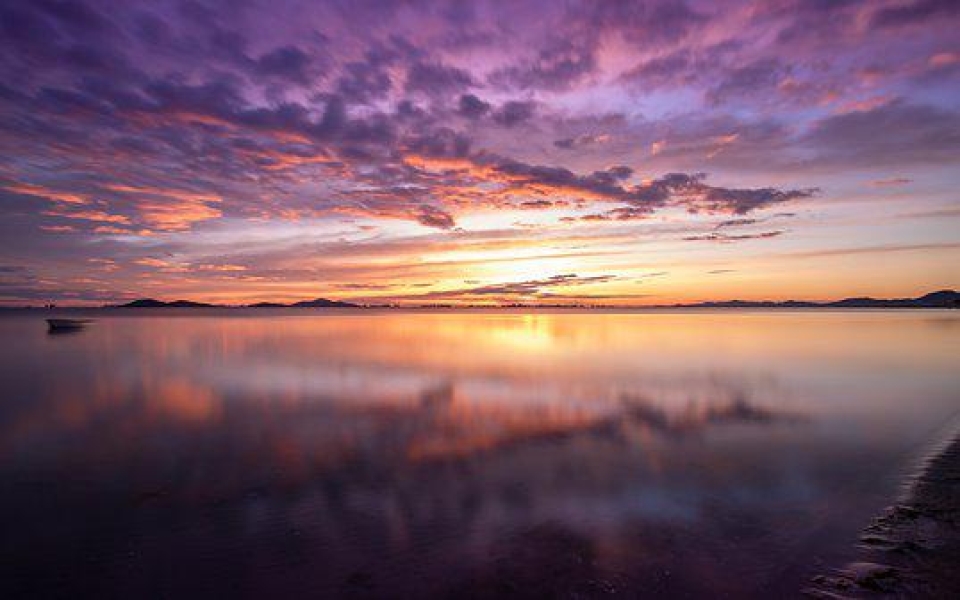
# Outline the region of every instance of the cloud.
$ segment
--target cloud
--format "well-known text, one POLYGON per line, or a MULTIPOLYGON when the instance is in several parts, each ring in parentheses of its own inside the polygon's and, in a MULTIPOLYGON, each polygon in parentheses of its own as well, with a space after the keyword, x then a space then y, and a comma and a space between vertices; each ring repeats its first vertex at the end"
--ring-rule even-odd
POLYGON ((602 144, 611 140, 609 134, 584 134, 574 137, 557 140, 553 143, 556 147, 569 150, 597 144, 602 144))
POLYGON ((411 66, 407 74, 406 87, 407 92, 414 93, 418 92, 429 95, 440 95, 460 91, 475 84, 473 78, 469 72, 458 68, 436 63, 417 62, 411 66))
POLYGON ((147 226, 166 231, 178 231, 190 228, 194 223, 219 217, 221 212, 217 205, 222 201, 217 194, 193 192, 184 190, 114 184, 108 184, 103 187, 132 199, 139 219, 147 226))
POLYGON ((595 40, 581 40, 561 39, 539 49, 534 59, 504 68, 492 74, 490 80, 494 85, 523 89, 565 90, 576 86, 597 71, 595 40))
POLYGON ((936 69, 951 67, 959 63, 960 63, 960 53, 954 52, 942 52, 932 55, 928 60, 928 65, 936 69))
POLYGON ((420 205, 416 213, 416 218, 418 222, 426 226, 442 229, 450 229, 455 226, 455 222, 452 216, 448 213, 439 208, 427 205, 420 205))
POLYGON ((960 113, 930 105, 915 104, 902 100, 896 100, 870 109, 829 116, 819 120, 801 140, 817 153, 816 161, 825 164, 888 166, 898 167, 909 164, 952 164, 960 151, 960 113))
POLYGON ((758 233, 738 234, 727 234, 718 232, 714 232, 700 235, 687 236, 682 239, 686 241, 708 241, 722 243, 728 243, 751 240, 762 239, 767 239, 782 236, 785 232, 781 230, 775 230, 758 233))
POLYGON ((309 69, 312 61, 310 56, 295 46, 283 46, 260 56, 256 63, 258 73, 269 76, 283 77, 300 84, 306 84, 309 80, 309 69))
POLYGON ((625 166, 615 166, 603 171, 595 171, 587 175, 579 175, 563 167, 528 164, 517 160, 489 155, 480 155, 475 159, 479 165, 488 167, 493 175, 503 177, 512 185, 534 187, 541 186, 554 192, 562 193, 566 192, 594 195, 602 198, 611 199, 626 197, 626 191, 621 182, 632 174, 632 169, 625 166))
POLYGON ((475 119, 485 115, 490 111, 491 105, 472 94, 465 94, 460 97, 458 111, 463 116, 471 119, 475 119))
POLYGON ((743 189, 735 189, 719 187, 709 187, 704 189, 704 193, 700 202, 695 202, 694 206, 704 209, 709 212, 726 213, 741 215, 772 205, 798 199, 809 198, 816 194, 818 190, 814 189, 790 190, 780 190, 773 188, 743 189))
POLYGON ((729 92, 747 82, 751 75, 756 76, 766 57, 752 61, 745 60, 740 56, 744 42, 734 37, 710 44, 693 44, 680 47, 669 46, 663 51, 655 53, 619 74, 617 81, 635 91, 670 89, 685 87, 704 89, 706 97, 716 93, 718 88, 727 84, 729 92))
POLYGON ((130 225, 131 221, 129 217, 122 215, 109 213, 101 210, 91 209, 75 209, 63 207, 55 207, 42 212, 43 215, 69 219, 75 219, 100 223, 110 223, 126 225, 130 225))
POLYGON ((151 257, 145 257, 132 261, 136 264, 142 266, 160 268, 164 268, 170 266, 169 262, 162 259, 151 257))
POLYGON ((493 120, 504 127, 512 127, 530 120, 534 115, 536 104, 531 101, 508 101, 498 108, 493 114, 493 120))
POLYGON ((870 185, 874 187, 897 187, 906 185, 912 182, 912 179, 901 177, 895 177, 886 179, 874 180, 870 182, 870 185))
POLYGON ((680 83, 684 77, 688 79, 692 76, 689 69, 691 65, 690 53, 686 50, 680 50, 642 62, 620 76, 623 81, 655 88, 680 83))
POLYGON ((737 227, 755 224, 759 222, 759 219, 747 218, 741 218, 737 219, 731 219, 723 221, 716 225, 716 229, 719 229, 733 227, 737 227))
POLYGON ((2 186, 8 191, 17 194, 40 197, 54 202, 68 204, 81 205, 85 205, 91 202, 90 198, 78 192, 67 192, 32 184, 16 182, 10 182, 2 186))
POLYGON ((549 200, 539 199, 541 200, 537 200, 525 201, 519 204, 519 207, 523 209, 544 209, 554 207, 559 203, 549 200))
POLYGON ((890 28, 911 25, 939 17, 949 17, 960 14, 960 6, 952 0, 915 0, 905 4, 884 7, 874 12, 869 23, 874 27, 883 28, 890 28))
POLYGON ((778 59, 774 58, 762 58, 731 70, 724 74, 722 82, 708 93, 709 100, 714 103, 721 103, 743 95, 769 94, 790 72, 790 68, 778 59))
POLYGON ((545 278, 515 282, 501 283, 424 293, 418 297, 426 299, 448 298, 481 296, 545 296, 551 288, 591 285, 609 282, 617 278, 612 275, 601 275, 581 277, 575 274, 561 274, 545 278))
MULTIPOLYGON (((907 185, 897 173, 924 173, 924 186, 903 188, 944 205, 960 147, 960 119, 952 101, 960 72, 953 40, 960 13, 951 2, 900 0, 871 5, 858 2, 735 2, 722 10, 704 2, 474 3, 441 8, 422 3, 312 3, 308 9, 286 0, 265 4, 245 2, 227 11, 219 0, 141 5, 74 2, 0 2, 0 30, 6 52, 0 62, 0 221, 7 261, 31 265, 40 278, 92 267, 86 258, 123 258, 130 244, 160 244, 176 238, 185 251, 207 246, 206 236, 222 229, 256 227, 264 238, 279 240, 304 223, 349 237, 370 226, 386 239, 410 231, 462 241, 460 227, 484 227, 502 217, 531 242, 548 233, 631 229, 634 239, 655 230, 654 214, 683 221, 685 212, 724 216, 714 234, 768 222, 764 211, 808 199, 812 202, 855 184, 907 185)), ((318 277, 284 265, 249 277, 318 277)), ((197 285, 227 272, 196 269, 197 285)), ((185 264, 248 264, 210 260, 185 264)))
POLYGON ((640 275, 635 278, 636 281, 641 282, 644 280, 649 279, 663 277, 669 275, 669 271, 659 271, 647 273, 640 275))
POLYGON ((588 221, 624 221, 641 220, 649 218, 656 210, 651 206, 642 206, 640 207, 620 207, 608 210, 601 213, 592 213, 575 217, 563 217, 561 220, 565 222, 588 221))
POLYGON ((363 103, 369 102, 386 97, 391 91, 393 87, 393 81, 390 74, 385 65, 378 62, 364 62, 354 61, 345 65, 337 82, 336 92, 343 97, 352 101, 363 103))
POLYGON ((403 142, 404 150, 415 155, 430 157, 455 158, 465 157, 469 155, 472 142, 468 136, 445 127, 408 136, 403 142))
MULTIPOLYGON (((551 195, 563 198, 625 204, 606 211, 583 216, 580 220, 627 220, 643 218, 664 207, 681 206, 692 212, 743 215, 766 207, 815 196, 817 189, 735 188, 712 186, 705 182, 706 173, 668 173, 661 177, 632 185, 629 181, 633 174, 632 168, 621 165, 583 175, 562 167, 532 164, 488 153, 481 152, 468 154, 460 153, 457 161, 432 161, 427 157, 410 157, 407 161, 425 169, 439 169, 448 179, 460 174, 464 179, 459 185, 466 186, 470 183, 500 186, 486 190, 491 203, 504 203, 509 196, 536 196, 551 195)), ((449 154, 436 155, 446 159, 449 154)), ((448 147, 438 145, 438 151, 448 147)))
POLYGON ((595 28, 599 28, 622 35, 626 40, 642 48, 655 43, 676 43, 707 20, 707 16, 691 8, 687 1, 655 1, 640 3, 615 1, 589 4, 583 8, 583 17, 595 28))
POLYGON ((782 190, 774 188, 734 188, 711 186, 705 183, 706 175, 702 173, 691 174, 679 173, 670 173, 658 179, 643 183, 632 190, 631 195, 635 202, 657 206, 672 202, 680 204, 695 212, 743 215, 762 208, 799 199, 810 198, 819 192, 816 188, 782 190))
POLYGON ((960 249, 960 242, 937 242, 935 243, 907 244, 888 244, 868 246, 837 248, 824 248, 813 250, 792 252, 783 255, 795 258, 810 258, 878 254, 909 252, 926 252, 942 250, 953 250, 960 249))

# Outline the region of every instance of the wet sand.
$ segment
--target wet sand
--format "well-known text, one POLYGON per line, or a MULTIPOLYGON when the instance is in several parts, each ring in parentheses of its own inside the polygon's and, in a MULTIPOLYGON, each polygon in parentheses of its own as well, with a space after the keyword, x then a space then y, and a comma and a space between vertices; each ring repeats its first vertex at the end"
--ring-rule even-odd
POLYGON ((860 552, 857 560, 831 573, 815 577, 812 586, 804 591, 811 596, 821 598, 861 598, 880 597, 903 598, 960 598, 960 481, 960 433, 941 450, 932 454, 903 501, 891 507, 864 530, 860 543, 860 552))

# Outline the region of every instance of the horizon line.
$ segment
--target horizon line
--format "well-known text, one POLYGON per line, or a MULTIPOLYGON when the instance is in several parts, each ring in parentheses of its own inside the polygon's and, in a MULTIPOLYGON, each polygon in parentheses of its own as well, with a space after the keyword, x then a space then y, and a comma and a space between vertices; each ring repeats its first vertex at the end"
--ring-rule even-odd
POLYGON ((799 300, 795 299, 777 300, 764 299, 750 300, 739 298, 702 300, 693 302, 677 303, 638 304, 521 302, 488 304, 478 303, 468 303, 462 304, 446 302, 422 303, 387 302, 379 303, 356 302, 318 297, 288 302, 257 300, 238 304, 209 302, 179 298, 172 300, 159 300, 149 297, 141 297, 96 305, 58 304, 53 302, 41 305, 11 305, 0 303, 0 309, 107 309, 130 308, 229 308, 233 309, 252 308, 354 308, 387 309, 441 308, 504 309, 529 308, 630 309, 693 308, 701 307, 736 308, 738 304, 757 307, 815 307, 820 306, 828 308, 841 302, 854 300, 878 302, 893 302, 916 301, 934 294, 948 293, 958 294, 955 288, 941 288, 914 296, 888 298, 869 295, 845 296, 830 300, 799 300), (185 306, 131 307, 126 305, 138 301, 151 301, 163 304, 190 303, 198 306, 185 306), (300 302, 309 302, 318 300, 346 304, 351 306, 323 306, 311 307, 294 305, 300 302), (256 306, 265 304, 276 304, 279 306, 256 306))

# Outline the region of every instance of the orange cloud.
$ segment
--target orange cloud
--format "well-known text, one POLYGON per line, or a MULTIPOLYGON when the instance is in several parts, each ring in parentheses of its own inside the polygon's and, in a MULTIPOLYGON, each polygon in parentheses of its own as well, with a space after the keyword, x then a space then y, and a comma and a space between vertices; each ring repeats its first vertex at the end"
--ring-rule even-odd
POLYGON ((936 54, 930 57, 928 61, 928 64, 933 67, 940 67, 949 66, 960 62, 960 53, 952 52, 945 52, 936 54))
POLYGON ((223 214, 218 208, 209 205, 221 203, 220 195, 164 188, 110 184, 104 187, 111 191, 137 196, 136 205, 140 219, 149 226, 162 231, 179 231, 189 229, 194 223, 219 217, 223 214))
POLYGON ((247 270, 246 266, 231 264, 201 264, 198 268, 202 271, 229 272, 238 272, 247 270))
POLYGON ((139 186, 115 184, 106 184, 104 188, 115 192, 162 196, 190 202, 221 202, 220 195, 193 192, 174 189, 161 188, 145 186, 139 186))
POLYGON ((4 188, 14 193, 41 197, 51 201, 69 204, 81 205, 91 203, 88 198, 80 194, 63 192, 36 185, 24 183, 5 184, 4 188))
POLYGON ((892 187, 905 185, 910 183, 913 181, 911 179, 902 177, 894 177, 894 178, 875 180, 870 183, 871 186, 876 187, 892 187))
POLYGON ((708 158, 713 158, 719 154, 724 149, 728 146, 736 142, 739 138, 739 133, 733 133, 728 135, 716 136, 711 140, 715 147, 707 155, 708 158))
POLYGON ((132 261, 136 264, 144 266, 156 267, 161 268, 169 266, 171 263, 163 260, 154 258, 146 257, 132 261))
POLYGON ((880 95, 861 100, 848 102, 837 109, 838 113, 863 112, 873 110, 890 102, 893 98, 888 95, 880 95))
POLYGON ((75 219, 109 223, 115 223, 128 225, 132 223, 129 218, 123 215, 109 213, 104 211, 96 210, 66 210, 59 208, 42 211, 44 215, 75 219))

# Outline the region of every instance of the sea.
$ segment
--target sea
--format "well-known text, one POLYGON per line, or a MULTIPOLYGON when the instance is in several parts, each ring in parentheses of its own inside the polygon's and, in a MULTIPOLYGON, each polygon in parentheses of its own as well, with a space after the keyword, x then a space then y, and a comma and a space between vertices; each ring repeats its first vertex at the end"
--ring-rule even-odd
POLYGON ((593 597, 778 598, 799 596, 812 577, 854 558, 861 530, 898 498, 930 450, 957 433, 960 414, 960 310, 769 310, 117 309, 85 311, 6 310, 0 313, 0 596, 83 598, 506 598, 593 597), (91 318, 83 329, 49 333, 44 319, 52 315, 91 318))

